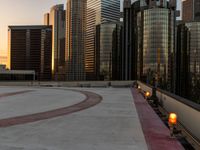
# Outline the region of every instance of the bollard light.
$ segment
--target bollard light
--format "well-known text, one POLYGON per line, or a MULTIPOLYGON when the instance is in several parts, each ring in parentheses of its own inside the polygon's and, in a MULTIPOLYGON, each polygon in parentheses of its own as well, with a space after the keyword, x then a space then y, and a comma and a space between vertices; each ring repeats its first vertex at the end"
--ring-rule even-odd
POLYGON ((172 138, 173 137, 175 136, 175 132, 173 131, 175 131, 175 127, 177 123, 177 115, 174 113, 170 113, 169 115, 168 122, 170 130, 170 134, 172 138))
POLYGON ((150 97, 150 92, 147 91, 145 94, 145 97, 148 98, 150 97))
POLYGON ((175 113, 171 113, 170 112, 168 121, 170 125, 176 125, 177 123, 177 115, 175 113))
POLYGON ((139 84, 138 87, 139 91, 141 88, 139 84))

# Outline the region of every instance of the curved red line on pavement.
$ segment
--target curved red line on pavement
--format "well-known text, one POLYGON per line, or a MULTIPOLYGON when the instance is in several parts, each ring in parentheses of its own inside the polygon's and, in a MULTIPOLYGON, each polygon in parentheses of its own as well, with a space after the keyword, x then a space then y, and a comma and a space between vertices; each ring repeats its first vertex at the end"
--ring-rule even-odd
POLYGON ((16 92, 6 93, 0 94, 0 98, 2 98, 12 96, 26 93, 33 92, 35 90, 23 90, 25 91, 20 91, 16 92))
POLYGON ((72 113, 74 113, 82 110, 87 109, 94 106, 98 104, 102 101, 102 97, 100 95, 90 92, 85 91, 71 90, 72 91, 79 92, 85 95, 86 97, 86 99, 79 103, 71 106, 60 108, 58 109, 45 112, 38 113, 27 115, 15 117, 5 119, 1 119, 0 122, 0 128, 4 127, 8 127, 16 125, 24 124, 48 119, 61 116, 68 115, 72 113))

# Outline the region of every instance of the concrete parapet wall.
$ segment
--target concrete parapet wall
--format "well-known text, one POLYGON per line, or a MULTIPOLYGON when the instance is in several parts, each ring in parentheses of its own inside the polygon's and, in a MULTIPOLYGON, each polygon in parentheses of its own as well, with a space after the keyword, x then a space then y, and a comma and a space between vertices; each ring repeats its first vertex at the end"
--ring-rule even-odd
POLYGON ((37 83, 31 82, 0 82, 0 86, 29 86, 34 85, 37 83))
POLYGON ((111 81, 111 86, 116 87, 129 87, 134 84, 132 83, 135 81, 111 81))
MULTIPOLYGON (((188 100, 172 94, 158 89, 157 92, 157 96, 162 104, 164 109, 169 112, 175 112, 178 116, 178 121, 194 136, 199 140, 200 140, 200 127, 199 129, 200 121, 200 105, 194 103, 188 100)), ((151 92, 152 89, 148 86, 140 82, 138 82, 141 87, 142 90, 151 92)))
POLYGON ((51 86, 68 87, 110 87, 108 86, 117 87, 130 87, 133 83, 135 81, 84 81, 70 82, 66 82, 58 81, 60 82, 52 81, 47 82, 41 81, 42 82, 38 81, 31 82, 31 81, 29 82, 0 82, 0 86, 51 86))

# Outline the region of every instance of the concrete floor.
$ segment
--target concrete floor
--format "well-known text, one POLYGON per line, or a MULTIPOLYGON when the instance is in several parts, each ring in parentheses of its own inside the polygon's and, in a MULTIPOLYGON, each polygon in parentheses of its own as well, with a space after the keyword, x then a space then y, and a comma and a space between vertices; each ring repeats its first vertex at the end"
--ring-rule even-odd
MULTIPOLYGON (((19 125, 6 128, 0 128, 0 150, 147 150, 146 144, 139 119, 136 110, 131 93, 130 88, 77 88, 75 89, 93 92, 100 95, 104 98, 101 103, 89 109, 64 116, 59 117, 27 124, 19 125)), ((0 119, 8 117, 12 117, 22 115, 47 111, 61 107, 69 106, 84 100, 85 96, 79 93, 61 89, 56 89, 48 88, 50 89, 38 88, 29 88, 34 91, 4 98, 0 98, 0 119)), ((20 91, 27 90, 27 88, 0 87, 0 93, 20 91)))

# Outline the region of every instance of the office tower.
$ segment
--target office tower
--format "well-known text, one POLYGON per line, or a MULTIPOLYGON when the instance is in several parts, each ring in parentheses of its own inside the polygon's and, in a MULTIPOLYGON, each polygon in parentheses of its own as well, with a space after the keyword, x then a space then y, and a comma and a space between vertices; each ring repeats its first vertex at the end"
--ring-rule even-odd
POLYGON ((66 68, 67 74, 66 76, 67 80, 74 81, 81 80, 85 80, 85 63, 84 65, 85 59, 85 48, 86 20, 86 14, 87 0, 69 0, 67 1, 66 22, 66 46, 65 53, 66 59, 65 57, 66 63, 66 68))
POLYGON ((52 44, 51 46, 52 40, 52 27, 50 26, 9 26, 8 33, 8 37, 9 37, 8 41, 9 55, 9 68, 12 70, 33 70, 37 73, 36 74, 38 80, 51 80, 51 56, 52 44))
POLYGON ((44 16, 44 25, 49 25, 49 13, 45 13, 44 16))
POLYGON ((60 72, 63 72, 65 65, 65 28, 66 30, 65 23, 66 23, 65 18, 65 12, 63 3, 58 5, 56 5, 51 8, 49 16, 49 25, 52 25, 52 72, 55 80, 63 80, 65 75, 64 75, 60 72))
POLYGON ((189 21, 196 21, 200 20, 200 0, 184 0, 182 3, 182 20, 186 22, 189 21))
POLYGON ((185 24, 189 31, 189 41, 188 39, 189 50, 188 55, 189 53, 189 65, 188 63, 189 69, 189 85, 190 91, 189 95, 190 99, 195 101, 199 103, 200 103, 200 44, 199 46, 200 40, 200 22, 188 22, 185 24))
POLYGON ((104 22, 110 21, 114 22, 118 22, 120 18, 120 0, 87 0, 87 18, 86 37, 86 42, 85 61, 85 66, 87 78, 87 80, 95 80, 96 78, 95 71, 96 73, 96 62, 95 57, 96 59, 95 44, 95 31, 96 25, 98 25, 104 22))
POLYGON ((116 23, 116 27, 113 32, 112 41, 113 41, 112 44, 112 80, 122 80, 122 73, 121 75, 122 69, 122 57, 123 41, 123 32, 124 34, 123 25, 123 21, 122 23, 121 21, 116 23))
POLYGON ((123 44, 122 55, 122 64, 121 68, 122 68, 121 72, 122 80, 136 80, 137 78, 137 63, 136 61, 137 53, 135 45, 136 41, 136 36, 138 36, 134 33, 138 32, 136 30, 136 15, 139 10, 140 10, 140 6, 146 5, 145 1, 138 1, 134 3, 131 6, 131 0, 124 0, 124 14, 123 18, 124 26, 123 44))
POLYGON ((177 55, 176 53, 177 62, 176 66, 177 66, 176 73, 177 71, 176 84, 177 84, 176 89, 176 94, 185 97, 198 103, 200 103, 200 44, 199 46, 200 40, 200 22, 196 21, 191 21, 193 22, 188 22, 184 23, 184 22, 180 23, 177 27, 177 55))
POLYGON ((189 66, 188 67, 189 59, 188 54, 189 46, 188 42, 189 38, 189 31, 185 24, 180 22, 179 24, 178 22, 176 33, 177 36, 176 41, 176 51, 175 56, 176 60, 175 64, 176 70, 175 87, 175 94, 179 95, 186 98, 188 97, 189 87, 189 66))
POLYGON ((133 12, 134 12, 132 17, 133 21, 132 26, 136 30, 133 30, 133 35, 136 39, 132 41, 134 51, 137 51, 137 75, 138 79, 151 84, 154 78, 156 78, 158 87, 169 90, 173 90, 174 76, 174 65, 175 39, 175 27, 176 1, 172 0, 168 1, 164 0, 154 1, 151 0, 141 4, 141 0, 139 6, 138 1, 134 2, 132 6, 133 12), (138 6, 140 8, 138 11, 138 6))
POLYGON ((96 52, 96 67, 97 72, 96 72, 98 81, 99 80, 115 80, 118 78, 119 72, 118 73, 119 65, 120 52, 121 46, 120 48, 121 42, 120 44, 121 29, 121 25, 113 22, 106 22, 96 26, 96 42, 95 46, 96 52))
POLYGON ((131 0, 124 0, 124 6, 123 4, 124 10, 123 15, 124 15, 123 19, 124 25, 124 38, 123 36, 124 42, 122 56, 122 79, 124 80, 128 80, 132 78, 131 75, 132 77, 131 73, 133 69, 132 65, 133 59, 132 51, 133 53, 133 51, 131 43, 132 42, 131 38, 132 38, 131 34, 132 36, 132 20, 131 15, 132 17, 131 11, 132 13, 131 4, 131 0))

